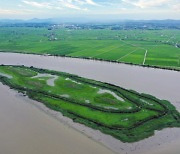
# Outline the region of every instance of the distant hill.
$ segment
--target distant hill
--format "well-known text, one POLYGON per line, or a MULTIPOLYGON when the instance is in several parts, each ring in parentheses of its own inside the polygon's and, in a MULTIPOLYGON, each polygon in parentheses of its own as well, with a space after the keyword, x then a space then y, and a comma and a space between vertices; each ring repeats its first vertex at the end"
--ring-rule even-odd
POLYGON ((170 19, 164 20, 118 20, 118 19, 110 21, 99 20, 99 21, 94 20, 87 17, 88 18, 74 18, 70 17, 68 18, 62 17, 64 18, 52 18, 42 19, 34 18, 29 20, 9 19, 0 19, 0 27, 48 27, 58 24, 66 24, 70 25, 68 27, 72 28, 72 24, 76 24, 76 27, 84 28, 86 29, 88 24, 89 25, 91 25, 87 27, 94 28, 94 26, 99 29, 109 28, 113 29, 111 30, 130 29, 155 29, 180 29, 180 20, 174 20, 170 19), (98 27, 97 25, 100 25, 99 28, 98 27))
POLYGON ((108 20, 98 19, 100 20, 93 19, 86 17, 88 18, 82 17, 83 18, 74 17, 76 18, 66 17, 68 18, 62 17, 64 18, 51 18, 43 19, 35 18, 27 20, 13 19, 0 19, 0 23, 57 23, 55 24, 62 23, 131 23, 129 22, 136 23, 161 23, 168 24, 166 23, 173 24, 171 23, 176 24, 174 23, 180 24, 180 20, 166 19, 168 20, 119 20, 121 19, 108 20))

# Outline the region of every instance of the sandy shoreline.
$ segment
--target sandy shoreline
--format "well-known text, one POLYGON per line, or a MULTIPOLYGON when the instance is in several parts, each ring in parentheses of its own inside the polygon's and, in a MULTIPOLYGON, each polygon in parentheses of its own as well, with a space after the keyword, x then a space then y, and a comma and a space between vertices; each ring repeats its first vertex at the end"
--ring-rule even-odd
MULTIPOLYGON (((62 114, 58 112, 51 110, 41 103, 31 100, 27 97, 25 97, 21 94, 18 94, 12 90, 9 90, 16 94, 15 97, 32 106, 34 106, 45 113, 45 114, 49 115, 60 122, 60 124, 74 132, 74 130, 79 133, 82 137, 90 139, 92 142, 98 145, 102 148, 102 147, 108 151, 107 154, 113 153, 124 154, 162 154, 160 153, 166 154, 170 154, 168 153, 163 153, 169 150, 171 154, 179 154, 180 148, 180 129, 178 128, 171 128, 165 129, 161 131, 156 131, 155 136, 153 136, 142 141, 141 141, 134 143, 123 143, 120 141, 115 139, 109 135, 106 135, 97 130, 94 130, 81 124, 75 123, 70 119, 66 117, 62 116, 62 114), (100 143, 101 145, 98 144, 100 143)), ((87 144, 83 143, 83 146, 87 144)), ((88 152, 84 153, 88 154, 88 152)), ((105 153, 104 151, 103 154, 105 153)))

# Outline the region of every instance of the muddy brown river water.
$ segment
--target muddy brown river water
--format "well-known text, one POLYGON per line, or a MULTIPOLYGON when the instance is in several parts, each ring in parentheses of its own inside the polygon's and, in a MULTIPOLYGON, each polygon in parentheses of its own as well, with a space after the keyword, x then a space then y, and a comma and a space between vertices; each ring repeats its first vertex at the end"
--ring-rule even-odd
MULTIPOLYGON (((77 154, 111 154, 112 152, 103 146, 103 145, 120 154, 179 154, 180 148, 180 129, 178 128, 165 129, 159 132, 156 132, 154 136, 139 142, 131 144, 123 143, 109 136, 76 123, 74 123, 69 119, 64 117, 58 113, 49 110, 41 104, 28 99, 0 84, 0 146, 0 154, 27 154, 31 153, 36 154, 50 154, 48 153, 57 154, 77 154)), ((180 72, 134 66, 123 64, 119 64, 89 60, 67 58, 48 56, 31 55, 12 53, 0 53, 0 64, 11 65, 24 65, 66 72, 93 79, 115 84, 128 89, 132 89, 141 92, 151 94, 159 98, 169 100, 180 110, 180 72)))
POLYGON ((8 87, 4 86, 0 83, 0 154, 98 154, 102 153, 103 154, 114 154, 109 150, 101 145, 87 137, 85 137, 79 132, 69 127, 63 123, 61 123, 53 117, 46 113, 41 111, 38 107, 32 104, 36 102, 24 97, 9 89, 8 87))

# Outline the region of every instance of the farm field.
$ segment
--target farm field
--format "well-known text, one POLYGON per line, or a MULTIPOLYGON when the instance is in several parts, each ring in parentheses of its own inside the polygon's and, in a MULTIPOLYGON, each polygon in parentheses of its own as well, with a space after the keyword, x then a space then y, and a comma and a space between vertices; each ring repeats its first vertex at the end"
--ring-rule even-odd
POLYGON ((51 109, 61 112, 65 116, 70 117, 74 121, 99 130, 104 133, 112 136, 124 142, 135 142, 153 135, 155 130, 160 130, 169 127, 180 127, 180 115, 173 105, 168 102, 169 101, 160 100, 152 96, 146 94, 142 94, 113 85, 83 78, 70 74, 31 67, 17 66, 8 66, 0 65, 0 82, 18 91, 23 93, 33 99, 41 102, 51 109))
POLYGON ((127 30, 93 29, 79 29, 77 30, 73 29, 61 28, 49 30, 46 28, 31 28, 5 27, 7 28, 0 27, 0 50, 3 51, 18 52, 38 54, 47 54, 63 56, 67 56, 84 58, 88 58, 111 61, 153 66, 168 67, 179 69, 180 67, 180 48, 178 48, 180 41, 180 31, 171 29, 172 30, 127 30))

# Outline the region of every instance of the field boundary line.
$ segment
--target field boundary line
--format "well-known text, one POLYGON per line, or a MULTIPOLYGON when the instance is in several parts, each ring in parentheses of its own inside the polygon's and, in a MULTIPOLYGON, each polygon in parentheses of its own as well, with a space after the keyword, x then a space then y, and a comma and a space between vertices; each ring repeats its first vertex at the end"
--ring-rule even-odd
POLYGON ((120 47, 122 47, 126 45, 127 44, 123 44, 123 45, 116 47, 107 51, 97 54, 93 56, 92 57, 92 58, 98 56, 102 54, 107 53, 111 51, 120 47))
POLYGON ((164 42, 168 42, 172 39, 175 38, 175 34, 172 36, 166 41, 164 42))
POLYGON ((117 61, 133 53, 137 51, 139 48, 136 48, 136 49, 132 51, 129 53, 128 53, 125 55, 121 57, 116 60, 117 61))
POLYGON ((146 61, 147 54, 148 50, 147 49, 144 56, 143 65, 144 65, 146 61))
MULTIPOLYGON (((103 46, 105 45, 102 44, 100 45, 99 45, 95 47, 92 48, 91 46, 91 50, 92 49, 96 50, 94 49, 101 47, 102 45, 102 48, 98 49, 97 51, 102 49, 103 48, 105 48, 103 46)), ((86 54, 86 52, 85 54, 84 51, 87 51, 89 49, 84 49, 86 50, 83 50, 75 52, 75 53, 80 52, 82 52, 84 53, 82 54, 82 53, 79 55, 77 56, 82 56, 86 54)), ((91 56, 90 58, 92 58, 91 56)), ((109 43, 108 42, 108 44, 109 44, 109 43)))
MULTIPOLYGON (((83 53, 89 49, 88 47, 87 49, 83 49, 79 51, 73 53, 79 53, 80 51, 80 55, 77 56, 82 56, 86 53, 83 53)), ((103 46, 101 45, 95 47, 91 47, 91 49, 95 48, 98 47, 96 48, 103 46)))

